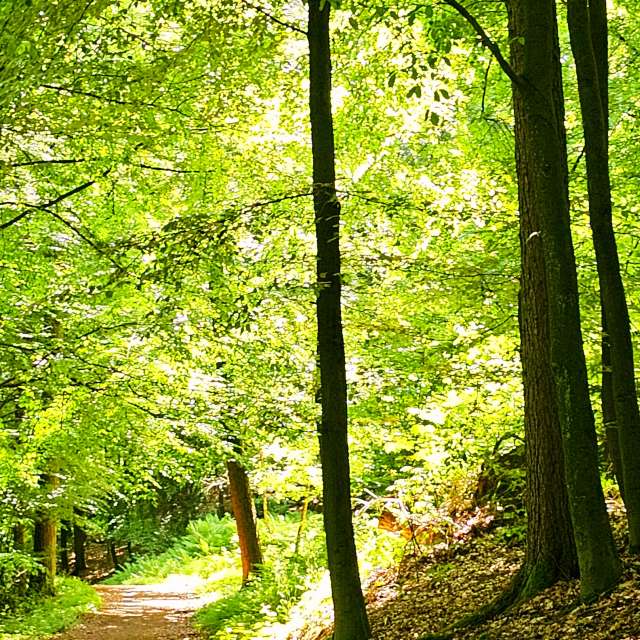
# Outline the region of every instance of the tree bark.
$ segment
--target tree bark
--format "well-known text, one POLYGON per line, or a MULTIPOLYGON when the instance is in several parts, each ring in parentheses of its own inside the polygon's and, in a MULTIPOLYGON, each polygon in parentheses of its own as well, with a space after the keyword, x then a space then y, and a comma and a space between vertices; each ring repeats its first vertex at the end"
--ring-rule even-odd
POLYGON ((590 219, 602 302, 611 354, 611 367, 615 410, 623 475, 624 498, 627 513, 630 551, 640 553, 640 415, 636 393, 633 349, 627 305, 613 226, 611 190, 608 162, 608 84, 606 4, 604 0, 567 0, 567 14, 571 45, 575 61, 584 135, 590 219))
POLYGON ((26 529, 24 524, 20 523, 13 526, 13 548, 21 551, 25 550, 26 546, 26 529))
POLYGON ((68 551, 71 525, 68 521, 62 521, 60 529, 60 570, 64 573, 69 573, 69 555, 68 551))
POLYGON ((87 572, 86 551, 86 545, 87 535, 83 528, 78 524, 74 522, 73 527, 73 540, 74 558, 75 558, 73 575, 82 576, 87 572))
MULTIPOLYGON (((34 536, 33 540, 34 548, 34 553, 40 560, 45 570, 43 587, 43 591, 49 593, 53 593, 57 567, 57 523, 50 513, 42 511, 34 524, 34 536)), ((42 474, 40 480, 40 484, 48 491, 52 490, 57 484, 57 478, 50 474, 42 474)))
MULTIPOLYGON (((570 514, 562 449, 562 437, 551 362, 548 292, 545 275, 545 261, 540 237, 536 233, 540 227, 537 208, 532 207, 526 187, 528 171, 526 148, 526 106, 521 92, 513 85, 513 102, 516 136, 516 167, 521 178, 519 192, 521 267, 520 322, 521 353, 524 399, 527 484, 526 500, 527 512, 527 545, 525 561, 518 577, 518 600, 528 598, 559 580, 577 575, 577 559, 570 514)), ((524 16, 522 7, 515 3, 509 8, 509 28, 511 45, 511 63, 516 73, 522 74, 525 62, 522 47, 516 45, 524 27, 524 16)), ((552 88, 556 102, 562 106, 561 87, 556 86, 552 88)), ((559 108, 556 113, 556 127, 562 127, 563 109, 559 108)))
POLYGON ((582 598, 589 599, 609 589, 618 581, 621 569, 614 544, 599 476, 597 445, 594 420, 590 402, 580 323, 576 268, 570 229, 566 147, 561 70, 554 0, 510 0, 510 10, 514 31, 511 36, 513 55, 523 61, 519 81, 515 86, 516 154, 520 207, 530 215, 534 227, 523 240, 525 246, 539 244, 543 261, 548 304, 550 359, 562 437, 570 511, 580 570, 582 598))
MULTIPOLYGON (((519 194, 521 267, 519 305, 520 351, 523 381, 526 473, 527 544, 524 562, 508 589, 477 613, 461 621, 457 626, 469 626, 496 615, 513 604, 529 598, 561 579, 577 575, 577 557, 569 508, 558 407, 551 363, 549 309, 544 253, 538 232, 540 227, 537 208, 531 206, 527 175, 531 169, 526 152, 526 105, 519 87, 515 82, 512 86, 516 141, 516 163, 519 179, 519 194)), ((511 74, 520 78, 524 67, 524 51, 518 44, 525 25, 524 7, 514 1, 508 5, 511 52, 511 74)), ((555 86, 556 100, 562 101, 561 86, 555 86)), ((564 115, 561 108, 555 115, 560 119, 564 115)))
POLYGON ((236 523, 242 562, 242 580, 245 584, 249 578, 250 574, 258 570, 263 561, 258 537, 254 512, 247 475, 243 466, 235 460, 228 460, 226 464, 228 476, 232 509, 236 523))
MULTIPOLYGON (((562 579, 577 576, 577 559, 566 486, 561 433, 550 362, 547 290, 544 277, 544 263, 541 244, 532 234, 537 227, 532 218, 533 212, 521 203, 520 212, 520 231, 522 263, 521 272, 521 307, 520 318, 521 352, 524 398, 525 453, 527 479, 526 496, 527 522, 527 543, 525 559, 519 575, 515 600, 524 600, 562 579)), ((519 98, 514 95, 514 108, 519 109, 519 98)))
POLYGON ((116 570, 120 569, 121 566, 118 559, 116 543, 112 540, 107 540, 106 544, 108 553, 114 568, 116 570))
POLYGON ((601 375, 601 406, 603 426, 605 431, 605 442, 606 456, 611 466, 615 478, 619 488, 620 494, 624 502, 624 483, 617 421, 616 417, 612 374, 611 355, 608 332, 603 309, 602 311, 601 364, 602 368, 601 375))
POLYGON ((42 590, 47 593, 53 593, 57 564, 57 547, 56 543, 57 533, 56 521, 44 515, 40 520, 36 521, 34 528, 34 554, 40 561, 45 569, 44 580, 42 586, 42 590))
POLYGON ((340 206, 335 187, 335 154, 331 100, 330 1, 309 0, 308 34, 309 48, 310 111, 313 165, 313 193, 317 247, 317 346, 320 387, 321 418, 319 424, 319 438, 323 485, 323 514, 334 611, 334 640, 365 640, 371 636, 359 574, 352 520, 350 488, 350 470, 347 431, 348 427, 345 357, 341 312, 341 263, 339 237, 340 206))

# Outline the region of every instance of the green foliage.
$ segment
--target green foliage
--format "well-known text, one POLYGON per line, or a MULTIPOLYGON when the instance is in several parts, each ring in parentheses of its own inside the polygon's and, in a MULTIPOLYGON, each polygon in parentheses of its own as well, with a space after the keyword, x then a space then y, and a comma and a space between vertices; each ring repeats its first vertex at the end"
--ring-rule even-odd
POLYGON ((367 513, 354 518, 354 530, 357 544, 359 565, 364 580, 373 571, 391 566, 399 562, 409 548, 405 539, 377 528, 377 518, 371 518, 367 513))
POLYGON ((43 567, 30 555, 15 551, 11 553, 0 553, 0 615, 16 608, 21 601, 28 595, 35 580, 43 574, 43 567))
POLYGON ((211 637, 220 640, 235 638, 252 638, 256 629, 273 622, 284 622, 291 607, 298 602, 303 592, 312 584, 311 580, 318 575, 318 567, 313 567, 313 559, 293 556, 285 559, 269 558, 259 574, 241 589, 208 605, 198 612, 196 619, 198 625, 211 637))
POLYGON ((35 599, 23 602, 19 610, 8 616, 0 619, 0 640, 33 640, 50 636, 71 626, 80 615, 98 607, 100 603, 100 598, 91 586, 75 578, 62 577, 56 580, 56 595, 45 600, 35 599))
MULTIPOLYGON (((0 550, 12 552, 12 525, 31 522, 42 511, 81 522, 93 536, 132 543, 136 551, 167 552, 129 566, 114 579, 154 581, 176 571, 225 575, 224 594, 237 583, 231 522, 206 518, 170 549, 166 548, 208 501, 207 488, 223 474, 224 459, 238 439, 254 490, 274 503, 319 497, 321 486, 317 452, 315 386, 315 273, 304 37, 283 25, 305 28, 303 8, 275 2, 267 13, 227 0, 146 3, 18 0, 0 4, 0 226, 0 524, 0 550), (59 480, 55 491, 39 484, 48 472, 59 480)), ((355 495, 394 495, 418 513, 455 511, 468 500, 498 441, 523 429, 517 329, 519 272, 510 85, 461 19, 444 7, 343 2, 333 16, 334 110, 343 218, 344 316, 349 396, 351 468, 355 495)), ((612 14, 611 145, 621 257, 629 290, 638 282, 638 137, 635 133, 637 12, 618 6, 612 14)), ((594 392, 599 372, 599 301, 585 215, 586 199, 576 97, 568 86, 567 110, 576 247, 581 266, 581 303, 594 392)), ((274 601, 266 575, 283 585, 282 602, 292 602, 300 570, 288 547, 267 563, 263 577, 245 591, 249 608, 274 601)), ((0 601, 12 605, 22 598, 21 576, 30 560, 1 558, 0 601)), ((399 551, 386 537, 373 544, 369 522, 356 523, 365 562, 391 561, 399 551)), ((473 10, 505 52, 509 46, 503 14, 479 3, 473 10)), ((520 470, 496 463, 491 468, 512 491, 522 485, 520 470)), ((630 299, 632 320, 637 326, 640 308, 630 299)))
POLYGON ((300 522, 296 515, 271 516, 268 529, 261 527, 265 562, 259 574, 242 588, 234 521, 227 517, 220 519, 211 515, 190 523, 186 534, 178 539, 164 553, 144 557, 128 565, 108 580, 107 584, 145 584, 159 582, 171 574, 192 574, 203 578, 203 590, 217 596, 216 600, 197 613, 197 624, 207 633, 219 640, 235 638, 253 638, 252 633, 271 623, 284 621, 291 607, 298 602, 302 594, 319 580, 326 566, 321 516, 311 514, 296 553, 295 549, 300 522))
POLYGON ((208 588, 220 592, 221 597, 198 612, 195 621, 209 636, 217 640, 246 639, 254 638, 264 627, 270 624, 285 621, 290 610, 300 599, 303 593, 317 582, 325 569, 324 539, 319 516, 311 516, 298 553, 295 553, 295 544, 299 523, 298 518, 278 516, 272 519, 271 530, 263 536, 265 562, 259 573, 246 585, 238 590, 238 581, 222 590, 218 581, 212 582, 208 588))
POLYGON ((501 525, 497 530, 495 536, 496 540, 502 541, 507 544, 515 546, 523 545, 526 540, 527 524, 523 514, 506 514, 501 520, 501 525))
POLYGON ((218 570, 219 566, 226 566, 231 559, 235 559, 235 552, 236 546, 232 541, 235 531, 235 525, 232 519, 228 517, 221 519, 214 515, 208 515, 201 519, 190 523, 187 528, 187 533, 178 539, 165 551, 157 555, 149 555, 127 564, 112 577, 107 580, 107 584, 149 584, 161 581, 172 573, 198 574, 206 577, 218 570))

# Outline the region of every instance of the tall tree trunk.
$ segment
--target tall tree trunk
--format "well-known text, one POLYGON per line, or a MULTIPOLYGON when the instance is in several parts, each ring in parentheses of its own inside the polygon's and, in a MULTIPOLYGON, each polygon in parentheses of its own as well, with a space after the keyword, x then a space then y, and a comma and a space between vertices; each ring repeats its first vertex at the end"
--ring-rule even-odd
MULTIPOLYGON (((57 523, 50 513, 43 511, 39 515, 34 524, 34 553, 40 560, 45 570, 43 586, 43 591, 53 594, 57 565, 57 523)), ((48 491, 53 490, 57 484, 57 478, 50 474, 41 474, 40 483, 48 491)))
POLYGON ((114 540, 108 539, 106 543, 108 554, 113 566, 116 571, 121 568, 118 557, 117 552, 117 548, 116 544, 114 540))
MULTIPOLYGON (((522 257, 521 280, 521 311, 520 316, 521 352, 524 398, 525 451, 527 480, 526 495, 527 521, 527 540, 526 555, 518 580, 517 600, 526 599, 558 581, 577 575, 577 559, 566 486, 561 433, 550 362, 547 289, 544 278, 544 263, 540 241, 533 233, 538 228, 533 219, 533 212, 521 201, 520 210, 520 232, 522 257)), ((514 109, 521 108, 519 97, 514 94, 514 109)))
POLYGON ((43 523, 43 531, 44 551, 43 561, 49 580, 49 585, 52 591, 57 572, 57 522, 52 518, 47 518, 43 523))
POLYGON ((617 419, 616 419, 610 346, 604 310, 602 308, 601 366, 601 406, 603 426, 605 431, 605 442, 606 456, 611 466, 624 502, 624 484, 617 419))
POLYGON ((45 515, 35 522, 34 531, 34 554, 40 561, 44 568, 45 572, 42 584, 42 590, 47 593, 53 593, 57 564, 57 547, 56 543, 57 533, 57 528, 55 520, 51 519, 45 515))
POLYGON ((249 578, 250 574, 258 569, 263 562, 258 536, 247 474, 243 466, 235 460, 228 460, 226 464, 227 468, 232 509, 236 524, 241 555, 242 569, 242 580, 244 584, 249 578))
POLYGON ((619 578, 621 569, 614 544, 600 482, 595 425, 590 402, 580 323, 576 267, 570 230, 566 147, 557 25, 554 0, 511 0, 511 11, 516 31, 511 35, 513 52, 522 59, 522 70, 514 90, 518 95, 519 106, 515 111, 518 150, 516 154, 520 207, 528 212, 535 227, 524 240, 525 244, 541 243, 548 303, 550 356, 562 437, 569 503, 581 577, 581 596, 588 599, 611 588, 619 578))
POLYGON ((33 551, 34 555, 38 556, 42 556, 44 552, 44 535, 43 520, 42 516, 37 518, 34 523, 33 536, 33 551))
POLYGON ((62 521, 60 529, 60 570, 64 573, 69 573, 69 555, 68 551, 71 525, 68 521, 62 521))
POLYGON ((73 545, 75 562, 73 574, 77 576, 82 576, 87 572, 86 551, 86 544, 87 536, 84 528, 74 521, 73 528, 73 545))
MULTIPOLYGON (((528 170, 526 152, 525 105, 521 92, 513 85, 513 101, 516 135, 516 164, 521 178, 519 193, 521 263, 520 322, 521 355, 524 396, 527 484, 526 500, 527 512, 527 546, 525 560, 519 576, 517 600, 528 598, 557 581, 577 574, 577 559, 567 493, 560 424, 552 370, 550 348, 549 305, 543 249, 538 232, 540 226, 537 209, 531 205, 526 189, 522 187, 528 170)), ((509 9, 509 28, 511 45, 511 64, 516 73, 522 74, 524 66, 523 49, 516 44, 524 26, 523 7, 515 3, 509 9)), ((555 86, 552 90, 556 101, 562 105, 561 87, 555 86)), ((556 112, 556 118, 563 118, 564 114, 561 108, 556 112)))
POLYGON ((323 0, 309 0, 308 36, 309 46, 310 112, 313 164, 313 189, 317 250, 317 341, 320 388, 321 417, 319 425, 319 438, 323 483, 323 512, 334 612, 334 640, 365 640, 371 636, 359 574, 351 513, 350 474, 347 432, 348 421, 345 358, 341 313, 341 266, 339 236, 340 206, 335 187, 335 155, 331 100, 331 61, 329 28, 330 2, 323 0))
POLYGON ((13 526, 13 548, 17 550, 24 551, 26 546, 26 529, 23 523, 20 523, 13 526))
POLYGON ((608 70, 606 44, 606 0, 567 0, 567 14, 571 45, 575 60, 584 134, 590 221, 604 313, 611 352, 611 364, 615 411, 618 430, 625 500, 629 532, 629 545, 632 552, 640 552, 640 415, 636 393, 633 350, 626 297, 622 280, 612 218, 611 189, 608 162, 608 70))

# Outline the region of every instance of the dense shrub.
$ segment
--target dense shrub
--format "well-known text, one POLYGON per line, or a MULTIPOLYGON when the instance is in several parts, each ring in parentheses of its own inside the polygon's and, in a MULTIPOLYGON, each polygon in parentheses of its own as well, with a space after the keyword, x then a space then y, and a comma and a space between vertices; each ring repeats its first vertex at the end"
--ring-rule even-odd
POLYGON ((29 593, 41 580, 44 570, 42 566, 33 557, 18 551, 10 553, 0 553, 0 614, 13 610, 29 593))

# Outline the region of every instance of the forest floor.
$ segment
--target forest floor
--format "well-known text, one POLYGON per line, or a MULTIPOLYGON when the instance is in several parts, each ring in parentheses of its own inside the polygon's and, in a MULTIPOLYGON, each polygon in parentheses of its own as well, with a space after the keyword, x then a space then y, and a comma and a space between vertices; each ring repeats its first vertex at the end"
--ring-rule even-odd
MULTIPOLYGON (((372 574, 366 586, 367 605, 374 640, 418 640, 428 633, 437 633, 467 614, 490 602, 505 589, 518 569, 523 555, 521 546, 508 545, 498 532, 482 536, 450 549, 434 549, 426 555, 407 554, 399 566, 372 574)), ((536 597, 484 624, 453 634, 454 640, 640 640, 640 558, 623 555, 624 574, 618 588, 590 605, 579 602, 579 585, 577 581, 564 582, 544 591, 536 597)), ((289 640, 325 640, 331 636, 331 607, 324 607, 287 636, 289 640)), ((619 529, 623 523, 618 519, 619 529)))
POLYGON ((191 640, 200 637, 189 622, 195 610, 205 605, 208 601, 206 596, 199 596, 196 591, 199 585, 192 576, 171 576, 164 583, 148 585, 100 585, 96 588, 102 600, 102 605, 98 611, 84 616, 77 625, 67 632, 55 636, 56 640, 191 640))

